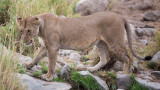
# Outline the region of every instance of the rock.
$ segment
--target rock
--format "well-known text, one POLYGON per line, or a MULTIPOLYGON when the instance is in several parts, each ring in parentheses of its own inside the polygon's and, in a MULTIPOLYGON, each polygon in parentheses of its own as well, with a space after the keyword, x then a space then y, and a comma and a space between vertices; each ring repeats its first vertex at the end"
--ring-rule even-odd
POLYGON ((70 72, 70 67, 67 65, 66 65, 61 69, 60 73, 61 77, 64 77, 65 78, 69 76, 70 72))
POLYGON ((127 2, 132 0, 123 0, 123 2, 127 2))
POLYGON ((107 9, 109 2, 108 0, 80 0, 76 5, 75 11, 77 12, 75 13, 79 13, 83 16, 90 15, 97 12, 104 11, 107 9))
POLYGON ((60 55, 64 56, 69 55, 75 51, 71 50, 66 50, 60 49, 59 52, 60 55))
POLYGON ((117 79, 116 77, 118 89, 122 89, 127 90, 128 88, 132 83, 132 79, 131 79, 129 74, 117 74, 117 79))
POLYGON ((160 83, 158 82, 153 82, 149 80, 144 79, 136 77, 135 80, 140 84, 147 87, 151 90, 160 90, 160 83))
POLYGON ((156 78, 160 79, 160 71, 152 71, 151 75, 155 76, 156 78))
POLYGON ((148 12, 144 13, 143 19, 141 20, 148 21, 160 21, 160 11, 150 11, 152 12, 148 12))
POLYGON ((144 39, 145 40, 140 40, 144 45, 148 45, 148 40, 144 39))
POLYGON ((137 28, 135 31, 137 36, 141 37, 145 36, 150 37, 154 36, 154 34, 156 30, 153 28, 137 28))
POLYGON ((123 67, 123 62, 121 61, 116 61, 113 66, 113 69, 117 72, 118 71, 122 71, 124 66, 123 67))
MULTIPOLYGON (((138 39, 138 38, 135 32, 136 29, 134 25, 133 24, 129 24, 130 26, 130 27, 132 38, 133 41, 137 41, 138 39)), ((129 42, 128 41, 126 32, 125 31, 125 41, 129 42)))
POLYGON ((156 53, 153 57, 151 61, 152 64, 155 65, 160 64, 160 51, 156 53))
POLYGON ((64 60, 63 58, 58 56, 57 58, 57 62, 61 64, 63 66, 67 64, 64 60))
POLYGON ((160 80, 156 78, 154 77, 156 76, 151 75, 151 71, 147 70, 143 71, 141 71, 137 74, 135 78, 136 82, 137 82, 142 85, 149 88, 151 90, 160 90, 160 80))
POLYGON ((82 56, 78 53, 71 53, 70 58, 70 60, 79 61, 81 57, 82 56))
POLYGON ((71 87, 68 83, 56 82, 48 82, 34 78, 25 74, 17 74, 17 75, 20 79, 22 85, 24 86, 25 90, 67 90, 71 89, 71 87), (25 88, 26 87, 28 88, 25 88))
POLYGON ((79 71, 78 74, 79 72, 82 76, 86 76, 89 75, 93 77, 97 82, 98 84, 104 88, 104 90, 109 90, 109 89, 105 81, 104 81, 97 76, 96 76, 92 74, 88 72, 90 71, 79 71))
POLYGON ((152 2, 147 1, 144 1, 137 3, 135 7, 136 8, 139 10, 143 10, 154 9, 154 6, 152 2))
POLYGON ((24 63, 28 63, 32 61, 32 58, 28 56, 20 55, 22 54, 18 53, 14 52, 16 53, 13 55, 14 60, 15 59, 19 61, 17 62, 21 65, 24 63))

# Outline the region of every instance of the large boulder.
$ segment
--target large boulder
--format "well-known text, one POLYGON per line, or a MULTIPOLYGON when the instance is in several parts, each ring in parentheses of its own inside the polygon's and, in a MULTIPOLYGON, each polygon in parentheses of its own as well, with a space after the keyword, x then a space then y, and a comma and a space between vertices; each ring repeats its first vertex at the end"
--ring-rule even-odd
POLYGON ((138 3, 137 3, 135 7, 136 8, 139 10, 144 10, 153 9, 154 8, 154 4, 151 2, 147 1, 143 1, 138 3))
POLYGON ((23 84, 24 90, 67 90, 71 89, 71 85, 67 83, 57 82, 48 82, 34 78, 28 75, 24 74, 17 74, 17 75, 20 79, 22 86, 23 84))
POLYGON ((156 53, 153 57, 151 61, 152 64, 155 65, 160 64, 160 51, 156 53))
POLYGON ((90 15, 97 12, 104 11, 107 9, 109 2, 108 0, 80 0, 76 5, 75 11, 77 12, 75 13, 79 13, 83 16, 90 15))
POLYGON ((146 21, 159 21, 160 23, 160 11, 150 11, 152 12, 148 12, 144 13, 143 20, 146 21))

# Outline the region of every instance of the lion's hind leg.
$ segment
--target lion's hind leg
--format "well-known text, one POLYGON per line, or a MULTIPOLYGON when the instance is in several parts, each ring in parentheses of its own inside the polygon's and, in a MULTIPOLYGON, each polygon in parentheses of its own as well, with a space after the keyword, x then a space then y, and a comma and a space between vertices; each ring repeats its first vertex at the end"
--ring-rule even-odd
POLYGON ((92 72, 96 71, 104 67, 108 62, 110 60, 109 55, 109 49, 107 45, 104 41, 100 40, 101 41, 98 41, 97 45, 96 45, 98 49, 99 57, 100 55, 100 60, 98 64, 93 67, 88 67, 87 69, 92 72))

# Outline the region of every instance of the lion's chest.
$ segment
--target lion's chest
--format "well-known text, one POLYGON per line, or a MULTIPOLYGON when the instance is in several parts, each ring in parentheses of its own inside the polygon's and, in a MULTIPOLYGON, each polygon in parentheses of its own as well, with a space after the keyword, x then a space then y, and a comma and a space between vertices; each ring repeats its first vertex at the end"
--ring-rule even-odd
POLYGON ((38 36, 39 44, 40 42, 41 46, 45 46, 44 43, 43 39, 39 37, 38 36))

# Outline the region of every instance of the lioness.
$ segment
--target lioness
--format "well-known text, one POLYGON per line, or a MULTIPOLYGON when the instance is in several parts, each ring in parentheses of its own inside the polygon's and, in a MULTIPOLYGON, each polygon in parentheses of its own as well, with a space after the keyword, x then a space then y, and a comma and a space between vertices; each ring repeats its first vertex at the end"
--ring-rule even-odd
POLYGON ((43 75, 42 76, 43 79, 48 81, 52 80, 54 72, 54 70, 57 58, 57 53, 59 49, 69 49, 78 50, 87 48, 93 45, 95 43, 98 49, 100 58, 100 62, 96 65, 93 67, 88 67, 87 70, 92 71, 96 71, 100 69, 105 66, 110 59, 109 56, 108 51, 112 49, 117 55, 121 57, 124 62, 124 70, 122 70, 126 73, 128 72, 130 68, 130 64, 131 60, 126 50, 126 48, 124 44, 124 34, 126 29, 128 40, 130 50, 135 57, 139 59, 146 60, 152 58, 150 57, 142 58, 138 56, 133 52, 132 45, 132 41, 130 28, 128 22, 122 17, 112 12, 100 12, 95 14, 78 18, 61 18, 56 15, 52 13, 49 13, 33 16, 28 17, 24 19, 20 18, 17 19, 18 23, 19 21, 19 26, 21 38, 24 42, 24 44, 28 46, 31 45, 35 37, 38 37, 41 44, 41 47, 38 54, 35 57, 32 62, 25 66, 29 69, 35 65, 44 57, 48 54, 49 59, 48 68, 48 73, 43 75))

